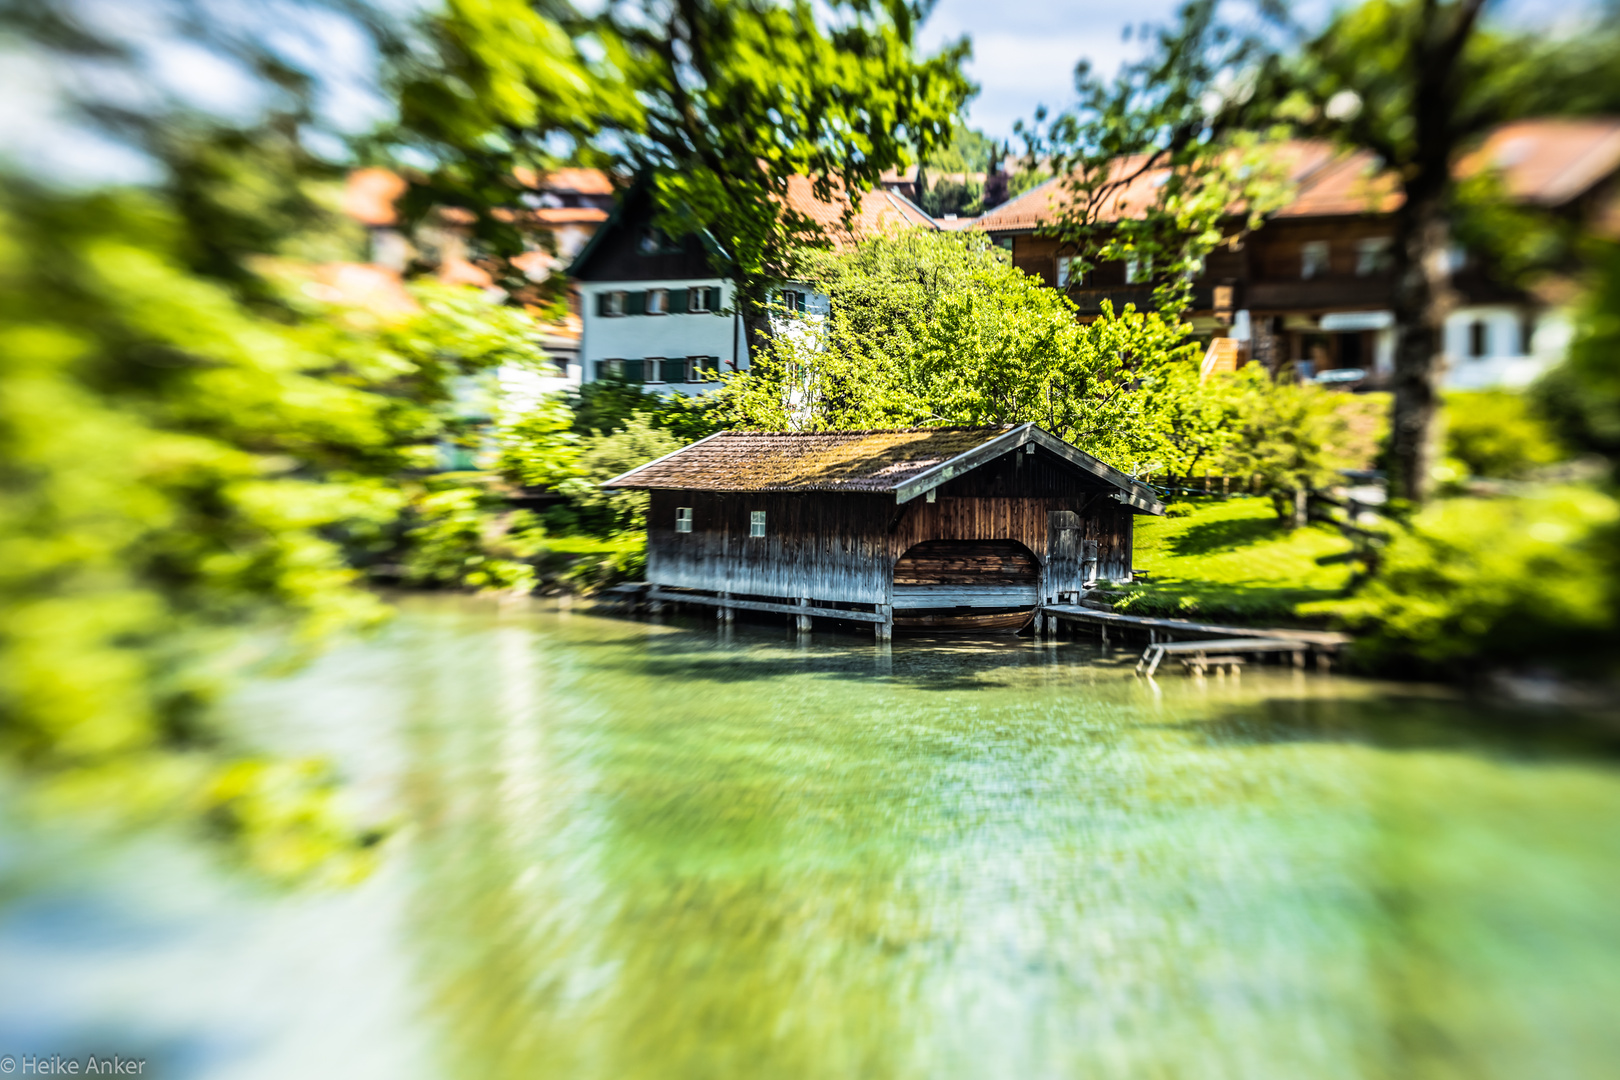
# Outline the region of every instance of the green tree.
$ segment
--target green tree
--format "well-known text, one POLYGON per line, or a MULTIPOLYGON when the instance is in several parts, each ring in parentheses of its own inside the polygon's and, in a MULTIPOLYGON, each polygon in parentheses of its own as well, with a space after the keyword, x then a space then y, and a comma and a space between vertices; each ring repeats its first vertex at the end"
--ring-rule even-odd
POLYGON ((1133 471, 1156 447, 1141 421, 1142 396, 1131 391, 1141 373, 1174 362, 1190 363, 1195 350, 1185 342, 1186 328, 1131 309, 1081 325, 1068 299, 1014 268, 984 235, 918 231, 868 240, 850 252, 824 255, 812 266, 812 278, 830 297, 830 315, 804 317, 763 351, 749 372, 729 377, 724 393, 730 417, 741 426, 769 429, 829 430, 936 424, 999 424, 1032 421, 1122 468, 1133 471))
POLYGON ((1040 169, 1060 178, 1052 195, 1053 220, 1040 231, 1059 240, 1074 260, 1071 273, 1077 281, 1102 261, 1130 261, 1154 288, 1154 305, 1168 317, 1177 317, 1191 305, 1192 285, 1209 254, 1255 228, 1283 201, 1286 189, 1279 162, 1265 147, 1269 129, 1256 130, 1247 104, 1253 81, 1239 77, 1265 55, 1265 41, 1239 32, 1217 18, 1217 0, 1194 0, 1181 7, 1176 25, 1155 32, 1154 46, 1142 60, 1126 63, 1112 80, 1100 78, 1081 60, 1074 74, 1077 103, 1050 120, 1043 105, 1030 123, 1015 125, 1028 146, 1024 176, 1040 169))
POLYGON ((999 145, 979 130, 970 128, 966 124, 965 118, 958 116, 954 122, 948 144, 937 147, 926 155, 924 162, 927 168, 936 172, 957 173, 988 172, 993 161, 1000 151, 999 145))
POLYGON ((809 176, 820 199, 873 188, 883 172, 944 141, 971 87, 959 70, 969 47, 959 41, 933 57, 917 58, 912 41, 923 10, 902 1, 837 0, 822 17, 808 0, 689 0, 608 5, 598 16, 582 17, 560 5, 527 5, 517 0, 452 0, 429 24, 439 47, 435 63, 403 65, 400 144, 430 151, 437 164, 408 203, 418 215, 438 201, 476 210, 481 234, 514 250, 519 238, 499 220, 515 195, 514 167, 551 161, 557 144, 571 142, 583 159, 610 161, 648 180, 659 208, 659 223, 671 236, 704 233, 712 237, 716 272, 736 283, 751 341, 767 332, 766 300, 771 286, 794 274, 800 249, 827 243, 821 225, 791 208, 786 199, 790 177, 809 176))
POLYGON ((1608 458, 1611 468, 1611 483, 1620 482, 1620 244, 1604 241, 1591 241, 1593 270, 1587 295, 1581 301, 1576 322, 1577 332, 1566 361, 1550 372, 1533 388, 1533 397, 1561 439, 1576 449, 1608 458))
MULTIPOLYGON (((1618 38, 1613 22, 1600 32, 1572 40, 1489 26, 1487 0, 1370 0, 1341 12, 1295 53, 1277 60, 1256 99, 1298 130, 1371 151, 1399 185, 1402 201, 1396 214, 1394 315, 1396 340, 1391 454, 1393 491, 1420 502, 1430 493, 1437 449, 1445 318, 1454 303, 1448 257, 1466 193, 1455 178, 1458 159, 1492 128, 1508 119, 1613 105, 1612 54, 1618 38)), ((1473 185, 1474 202, 1490 195, 1489 184, 1473 185)), ((1520 230, 1474 230, 1480 235, 1520 230)))
POLYGON ((1464 464, 1473 476, 1510 479, 1521 478, 1532 469, 1558 461, 1565 453, 1541 417, 1537 415, 1528 396, 1516 391, 1493 390, 1447 393, 1446 456, 1464 464))
POLYGON ((672 435, 653 427, 643 417, 634 417, 620 430, 590 440, 580 460, 581 475, 560 484, 558 489, 568 496, 577 510, 579 524, 587 531, 606 536, 645 529, 648 493, 638 491, 606 490, 599 487, 601 483, 648 462, 671 453, 683 444, 672 435))
POLYGON ((515 313, 468 294, 422 291, 420 313, 383 319, 365 310, 346 311, 308 298, 284 263, 263 263, 250 288, 197 272, 186 258, 217 259, 185 244, 191 224, 155 195, 131 192, 72 195, 43 190, 13 178, 0 203, 0 330, 9 360, 0 373, 0 542, 7 555, 0 588, 8 616, 0 630, 0 757, 50 791, 66 791, 128 815, 194 813, 237 834, 249 856, 276 874, 313 870, 339 845, 340 831, 314 807, 331 793, 318 767, 261 757, 243 734, 220 730, 208 706, 220 688, 213 662, 234 631, 289 627, 299 647, 384 613, 376 599, 356 589, 344 548, 383 533, 404 502, 396 477, 430 464, 457 426, 451 383, 512 356, 515 313))
POLYGON ((1338 470, 1360 464, 1355 459, 1355 440, 1347 416, 1339 407, 1341 394, 1310 384, 1276 383, 1257 365, 1248 365, 1233 377, 1239 398, 1234 402, 1239 424, 1226 451, 1227 466, 1235 475, 1255 477, 1261 493, 1271 497, 1280 519, 1292 527, 1305 526, 1309 493, 1337 481, 1338 470))

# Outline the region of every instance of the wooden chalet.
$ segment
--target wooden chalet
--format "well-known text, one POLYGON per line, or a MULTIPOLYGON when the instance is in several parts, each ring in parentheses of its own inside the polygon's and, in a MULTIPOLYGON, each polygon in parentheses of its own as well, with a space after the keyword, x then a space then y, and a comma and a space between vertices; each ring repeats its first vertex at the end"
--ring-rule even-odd
POLYGON ((726 620, 736 608, 797 615, 802 630, 814 616, 875 623, 881 640, 893 629, 1019 629, 1045 604, 1075 603, 1095 580, 1130 580, 1134 514, 1164 512, 1151 489, 1030 423, 1016 426, 817 433, 721 432, 606 482, 604 488, 649 490, 647 583, 649 599, 715 605, 726 620))

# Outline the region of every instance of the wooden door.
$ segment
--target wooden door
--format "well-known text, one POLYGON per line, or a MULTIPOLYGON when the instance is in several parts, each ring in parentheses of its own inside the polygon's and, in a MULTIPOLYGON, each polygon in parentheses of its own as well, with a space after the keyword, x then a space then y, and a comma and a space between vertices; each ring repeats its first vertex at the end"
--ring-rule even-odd
POLYGON ((1048 553, 1043 594, 1048 602, 1075 602, 1084 578, 1085 543, 1083 539, 1082 518, 1074 511, 1048 510, 1048 553))

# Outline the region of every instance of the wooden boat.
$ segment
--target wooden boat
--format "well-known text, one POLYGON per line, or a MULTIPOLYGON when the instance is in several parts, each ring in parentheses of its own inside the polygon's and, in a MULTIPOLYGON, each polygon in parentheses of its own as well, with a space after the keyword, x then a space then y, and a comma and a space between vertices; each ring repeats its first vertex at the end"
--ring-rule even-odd
POLYGON ((1039 566, 1033 555, 1019 543, 1009 540, 987 541, 935 540, 915 544, 897 561, 893 584, 894 627, 897 631, 956 632, 1017 632, 1030 623, 1039 600, 1039 566))

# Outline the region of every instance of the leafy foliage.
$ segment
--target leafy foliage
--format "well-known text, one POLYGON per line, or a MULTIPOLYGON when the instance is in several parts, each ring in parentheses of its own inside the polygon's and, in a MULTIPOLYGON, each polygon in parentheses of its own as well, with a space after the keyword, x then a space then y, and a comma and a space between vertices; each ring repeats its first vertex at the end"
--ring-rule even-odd
POLYGON ((1335 483, 1338 470, 1356 465, 1352 431, 1346 415, 1339 407, 1343 395, 1311 384, 1274 383, 1252 364, 1239 373, 1237 410, 1241 420, 1228 452, 1229 468, 1237 475, 1256 477, 1260 492, 1271 497, 1281 520, 1303 526, 1303 497, 1311 491, 1335 483))
POLYGON ((542 550, 543 532, 532 512, 507 510, 503 499, 477 478, 446 474, 429 481, 408 506, 411 525, 407 534, 406 581, 416 585, 453 586, 483 590, 529 593, 537 583, 534 569, 524 561, 542 550))
POLYGON ((651 427, 668 431, 683 443, 695 441, 721 430, 720 401, 712 394, 693 395, 649 393, 641 385, 629 383, 621 376, 608 376, 585 384, 567 395, 566 404, 574 416, 574 429, 579 435, 606 434, 624 429, 634 417, 644 417, 651 427))
POLYGON ((1132 469, 1153 449, 1139 422, 1142 400, 1129 389, 1141 372, 1192 359, 1184 327, 1129 309, 1082 326, 1067 298, 1008 265, 1004 255, 980 235, 914 231, 865 241, 851 253, 823 256, 813 264, 811 277, 831 298, 830 316, 805 316, 757 356, 750 371, 729 377, 724 391, 729 417, 744 427, 817 430, 948 424, 996 424, 1032 421, 1123 468, 1132 469))
POLYGON ((560 6, 532 6, 513 0, 450 0, 444 15, 430 21, 437 59, 418 70, 406 69, 399 144, 429 148, 439 164, 409 201, 418 214, 439 201, 469 207, 479 214, 479 234, 512 250, 517 238, 496 213, 512 202, 514 169, 550 161, 558 140, 572 141, 586 159, 610 160, 651 183, 668 234, 706 233, 716 240, 716 271, 738 284, 749 318, 761 316, 768 285, 791 273, 799 247, 826 242, 819 224, 790 209, 785 199, 789 177, 811 176, 819 197, 873 188, 883 172, 944 141, 970 89, 959 68, 969 49, 962 41, 925 60, 912 54, 918 12, 906 3, 835 2, 818 11, 808 0, 697 0, 672 6, 654 0, 609 6, 587 18, 560 6))
POLYGON ((524 351, 524 317, 470 293, 420 290, 417 313, 385 317, 317 302, 285 262, 260 261, 249 288, 196 273, 186 259, 217 260, 187 245, 191 226, 153 196, 131 192, 65 196, 12 182, 0 205, 0 332, 9 362, 0 373, 0 545, 8 555, 0 586, 8 616, 0 633, 0 752, 43 792, 62 791, 133 818, 194 815, 238 839, 245 857, 274 872, 342 872, 343 859, 323 866, 343 829, 328 812, 333 787, 316 764, 264 760, 240 734, 218 729, 208 707, 219 689, 214 657, 245 632, 291 625, 300 649, 339 629, 374 622, 384 609, 354 584, 344 550, 383 534, 405 501, 395 477, 434 460, 441 441, 458 433, 451 384, 524 351), (255 799, 292 800, 284 805, 248 805, 255 799))
POLYGON ((1520 478, 1534 468, 1558 461, 1565 454, 1527 397, 1519 392, 1497 391, 1455 392, 1447 395, 1446 456, 1462 463, 1473 476, 1505 479, 1520 478))
POLYGON ((1056 218, 1042 233, 1059 238, 1075 260, 1071 273, 1084 275, 1102 261, 1133 260, 1154 283, 1154 306, 1173 317, 1191 306, 1191 285, 1210 253, 1255 228, 1283 201, 1286 189, 1277 158, 1266 146, 1267 128, 1245 110, 1253 82, 1234 77, 1265 55, 1265 42, 1220 22, 1215 0, 1195 0, 1182 6, 1176 26, 1157 31, 1155 46, 1143 59, 1125 64, 1111 81, 1094 76, 1085 60, 1076 67, 1077 104, 1047 123, 1045 107, 1038 109, 1033 124, 1016 127, 1026 140, 1030 169, 1038 160, 1059 179, 1051 203, 1056 218))
POLYGON ((1576 337, 1564 364, 1545 375, 1532 392, 1538 407, 1561 438, 1576 449, 1605 456, 1616 470, 1615 478, 1620 480, 1620 244, 1594 243, 1595 264, 1590 290, 1580 306, 1576 337))
POLYGON ((580 458, 580 475, 557 486, 570 499, 574 526, 598 535, 611 535, 645 528, 648 493, 638 491, 602 490, 600 483, 678 449, 683 443, 669 433, 655 428, 644 418, 637 416, 627 422, 623 429, 592 440, 580 458))
POLYGON ((1321 607, 1366 635, 1356 646, 1356 661, 1371 669, 1402 674, 1451 674, 1463 666, 1494 662, 1518 664, 1532 658, 1573 666, 1612 660, 1616 626, 1616 570, 1613 534, 1620 517, 1620 503, 1599 492, 1571 488, 1524 499, 1448 499, 1425 510, 1383 552, 1379 572, 1354 598, 1321 607))

